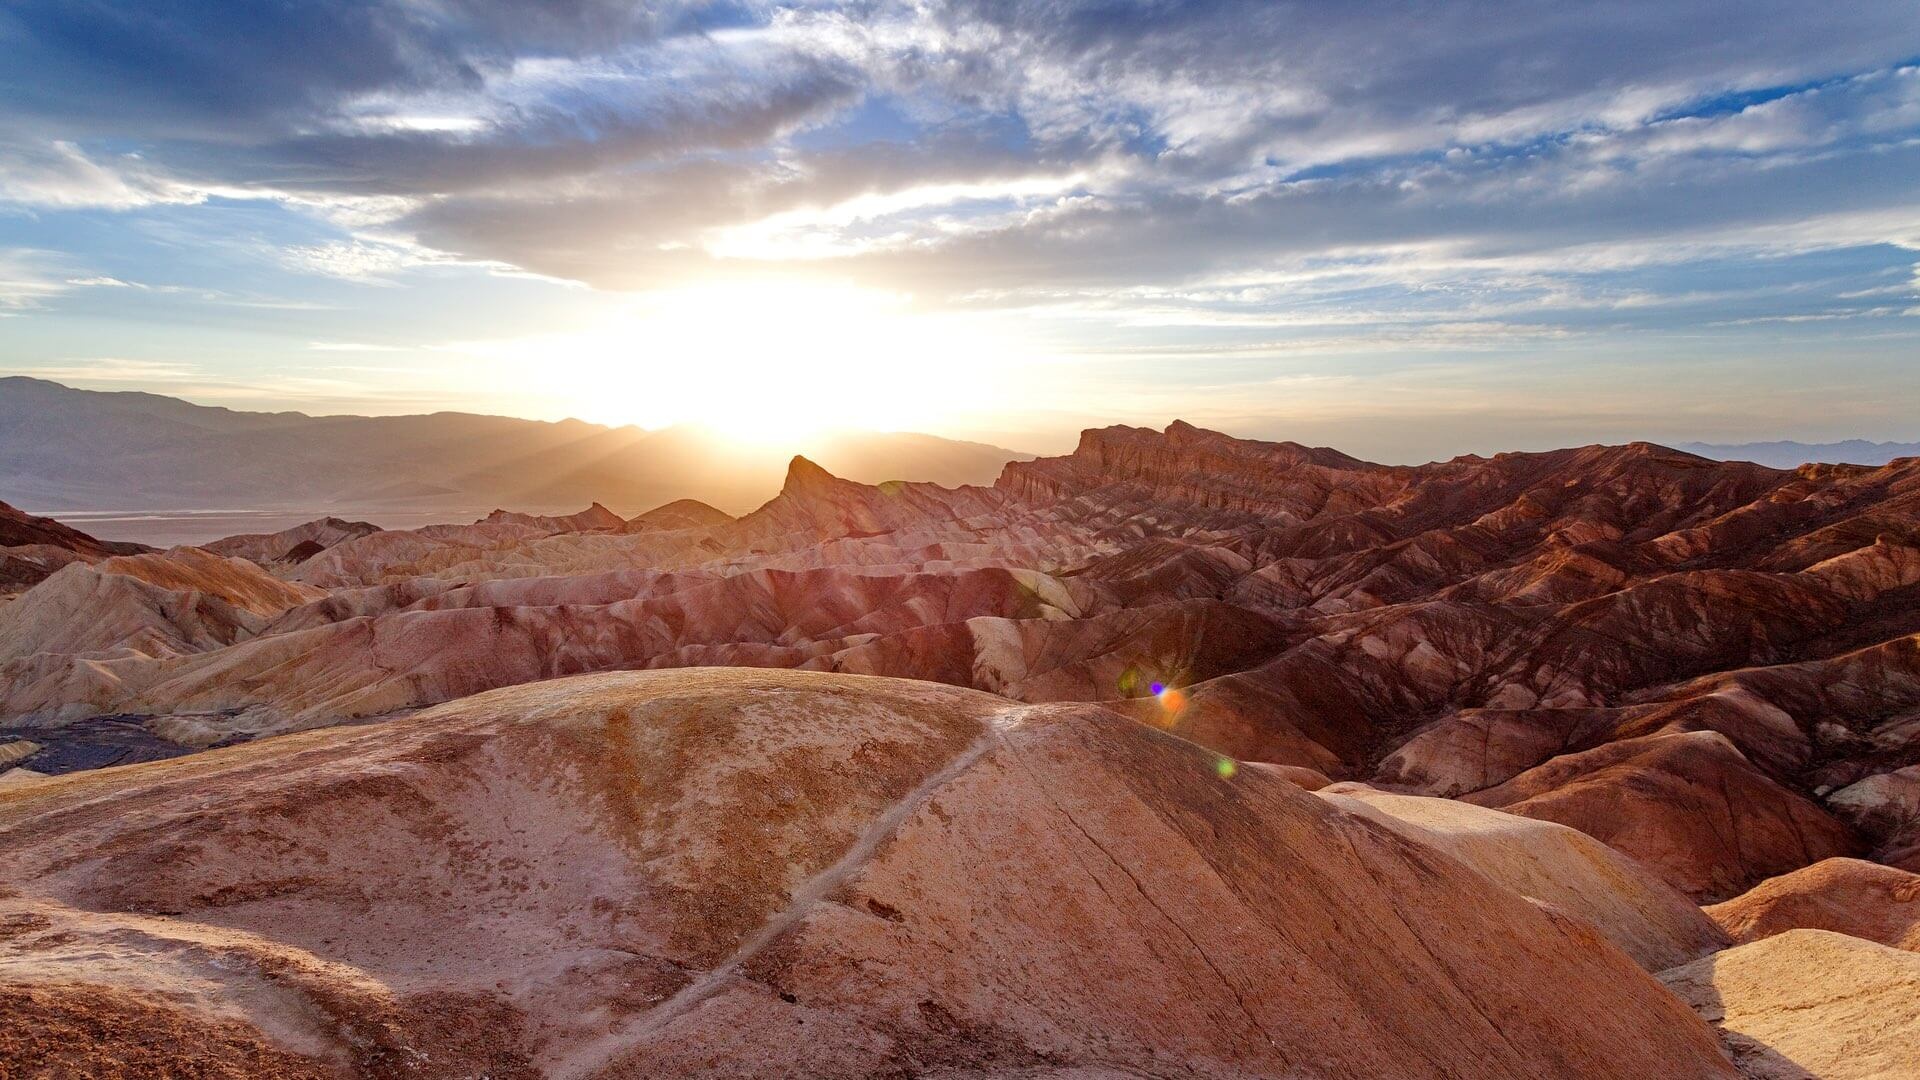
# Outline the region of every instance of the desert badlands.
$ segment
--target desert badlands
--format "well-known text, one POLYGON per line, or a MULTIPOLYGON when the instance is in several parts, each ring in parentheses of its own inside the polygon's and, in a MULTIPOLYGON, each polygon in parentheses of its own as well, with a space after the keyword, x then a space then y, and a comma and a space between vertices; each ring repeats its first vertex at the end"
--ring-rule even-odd
POLYGON ((52 520, 0 509, 0 1076, 15 1077, 1834 1077, 1920 1077, 1920 460, 1780 470, 1636 444, 1387 467, 1292 443, 1251 442, 1177 423, 1086 431, 1072 455, 1009 463, 992 487, 853 483, 796 458, 777 497, 740 518, 687 499, 628 517, 604 507, 393 531, 342 518, 164 551, 103 542, 52 520))

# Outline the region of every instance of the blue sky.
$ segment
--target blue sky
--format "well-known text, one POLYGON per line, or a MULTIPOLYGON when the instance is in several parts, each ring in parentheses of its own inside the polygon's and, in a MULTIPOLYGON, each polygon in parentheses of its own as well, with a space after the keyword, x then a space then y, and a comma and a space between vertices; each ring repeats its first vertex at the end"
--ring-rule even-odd
POLYGON ((0 370, 241 407, 388 413, 453 408, 660 425, 690 420, 785 436, 818 425, 911 427, 1053 451, 1086 424, 1187 419, 1243 434, 1327 443, 1387 461, 1623 439, 1920 438, 1920 7, 1908 3, 1159 3, 631 3, 383 0, 85 2, 22 0, 0 16, 0 370))

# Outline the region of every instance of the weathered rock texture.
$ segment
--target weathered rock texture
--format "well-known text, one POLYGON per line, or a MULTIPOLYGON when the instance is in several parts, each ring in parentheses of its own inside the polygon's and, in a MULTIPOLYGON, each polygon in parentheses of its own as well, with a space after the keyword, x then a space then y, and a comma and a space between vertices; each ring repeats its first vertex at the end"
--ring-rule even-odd
POLYGON ((271 534, 243 534, 225 538, 206 545, 206 550, 222 555, 243 558, 262 564, 297 564, 328 548, 346 541, 381 531, 378 526, 362 521, 349 521, 335 517, 326 517, 271 534))
POLYGON ((1753 942, 1794 929, 1821 929, 1869 940, 1913 952, 1920 952, 1920 875, 1857 859, 1835 858, 1766 881, 1742 896, 1704 909, 1736 942, 1753 942))
POLYGON ((1920 461, 1776 470, 1633 443, 1387 468, 1326 449, 1239 440, 1177 422, 1163 431, 1120 427, 1086 431, 1073 455, 1008 464, 993 487, 855 483, 796 458, 779 495, 740 519, 683 501, 626 522, 600 508, 562 518, 503 513, 483 522, 334 538, 302 556, 248 539, 263 575, 312 597, 280 611, 233 601, 237 583, 193 589, 90 566, 87 577, 55 575, 20 597, 0 670, 0 723, 40 728, 103 715, 139 716, 203 742, 403 713, 492 688, 590 671, 725 665, 890 675, 971 687, 1027 702, 1097 701, 1240 760, 1293 766, 1406 794, 1453 797, 1582 830, 1627 854, 1696 901, 1720 901, 1820 859, 1861 855, 1920 868, 1920 461), (99 629, 52 616, 77 596, 99 629))
POLYGON ((1092 705, 1032 705, 934 684, 808 673, 699 670, 598 675, 496 691, 387 724, 310 732, 163 762, 50 779, 0 793, 0 998, 8 1008, 0 1059, 35 1072, 94 1072, 106 1061, 163 1074, 681 1076, 1115 1075, 1377 1077, 1732 1077, 1711 1030, 1583 920, 1531 902, 1451 857, 1257 769, 1221 770, 1218 755, 1092 705))
POLYGON ((1451 856, 1513 892, 1554 906, 1591 924, 1648 971, 1658 972, 1725 947, 1730 939, 1699 908, 1639 864, 1578 830, 1447 800, 1390 794, 1344 783, 1321 789, 1320 794, 1340 808, 1374 818, 1397 832, 1451 856))
POLYGON ((1663 973, 1662 981, 1720 1030, 1743 1074, 1754 1080, 1885 1080, 1920 1075, 1920 956, 1856 938, 1820 930, 1801 929, 1742 945, 1663 973))
POLYGON ((0 502, 0 594, 11 593, 34 585, 62 567, 74 562, 90 562, 113 555, 131 555, 150 550, 141 545, 102 541, 50 518, 29 515, 4 502, 0 502))

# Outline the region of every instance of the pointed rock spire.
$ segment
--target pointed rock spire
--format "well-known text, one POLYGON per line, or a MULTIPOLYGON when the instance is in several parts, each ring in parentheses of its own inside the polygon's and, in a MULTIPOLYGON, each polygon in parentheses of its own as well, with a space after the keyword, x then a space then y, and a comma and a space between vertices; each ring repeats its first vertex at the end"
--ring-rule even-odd
POLYGON ((790 462, 782 490, 782 494, 792 494, 803 491, 820 489, 836 482, 837 478, 819 465, 800 455, 796 455, 790 462))

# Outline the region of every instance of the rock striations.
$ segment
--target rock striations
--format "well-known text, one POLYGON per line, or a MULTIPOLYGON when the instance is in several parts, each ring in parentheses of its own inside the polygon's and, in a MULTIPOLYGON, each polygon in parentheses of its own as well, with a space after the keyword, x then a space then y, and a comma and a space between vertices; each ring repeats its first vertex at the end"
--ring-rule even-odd
POLYGON ((696 670, 590 676, 492 692, 383 726, 337 728, 164 762, 59 778, 0 796, 0 910, 0 989, 10 1006, 0 1048, 30 1069, 82 1073, 137 1056, 155 1073, 198 1074, 238 1066, 297 1075, 801 1076, 1002 1075, 1565 1077, 1734 1075, 1709 1028, 1583 921, 1529 901, 1442 854, 1256 769, 1224 778, 1213 754, 1092 705, 1031 706, 934 684, 807 673, 696 670))
MULTIPOLYGON (((739 519, 688 499, 625 520, 599 506, 561 518, 501 512, 476 523, 387 531, 338 520, 172 552, 116 553, 42 520, 0 555, 41 560, 0 612, 0 744, 31 746, 0 767, 0 843, 18 934, 2 985, 55 1032, 109 1003, 141 1047, 184 1024, 263 1069, 376 1072, 431 1059, 451 1073, 674 1074, 939 1075, 1725 1075, 1718 1050, 1645 972, 1662 971, 1758 1076, 1799 1057, 1781 1026, 1847 998, 1892 1000, 1914 948, 1907 871, 1920 862, 1920 461, 1778 470, 1636 443, 1389 467, 1298 444, 1248 441, 1181 424, 1086 431, 1072 455, 1008 464, 993 487, 855 483, 796 458, 777 497, 739 519), (331 727, 164 763, 47 780, 62 739, 103 725, 194 747, 331 727), (1832 960, 1831 979, 1779 983, 1780 964, 1832 960)), ((1902 1068, 1901 1049, 1874 1044, 1858 1060, 1902 1068)))
POLYGON ((151 550, 141 545, 102 541, 50 518, 30 515, 0 501, 0 596, 21 591, 45 579, 60 568, 75 562, 91 562, 114 555, 132 555, 151 550))
POLYGON ((306 599, 238 622, 215 610, 239 584, 187 589, 97 566, 100 552, 73 556, 100 586, 50 580, 20 599, 0 674, 0 719, 28 728, 105 715, 192 717, 197 730, 242 735, 390 714, 501 686, 587 671, 705 665, 801 668, 937 680, 1028 701, 1104 701, 1236 758, 1299 766, 1412 794, 1455 797, 1588 831, 1643 862, 1695 899, 1717 901, 1822 858, 1859 855, 1910 859, 1920 742, 1920 462, 1775 470, 1638 444, 1384 467, 1300 444, 1247 442, 1177 422, 1163 432, 1128 427, 1087 431, 1073 455, 1008 464, 994 488, 856 484, 795 458, 779 496, 739 520, 685 499, 625 522, 597 505, 567 518, 498 513, 479 523, 387 532, 326 520, 276 537, 237 537, 209 549, 247 557, 306 599), (82 635, 50 613, 84 592, 92 628, 82 635))
POLYGON ((337 544, 381 531, 378 526, 362 521, 349 521, 334 517, 326 517, 271 534, 244 534, 230 537, 205 545, 206 550, 222 555, 243 558, 262 564, 297 564, 337 544))

